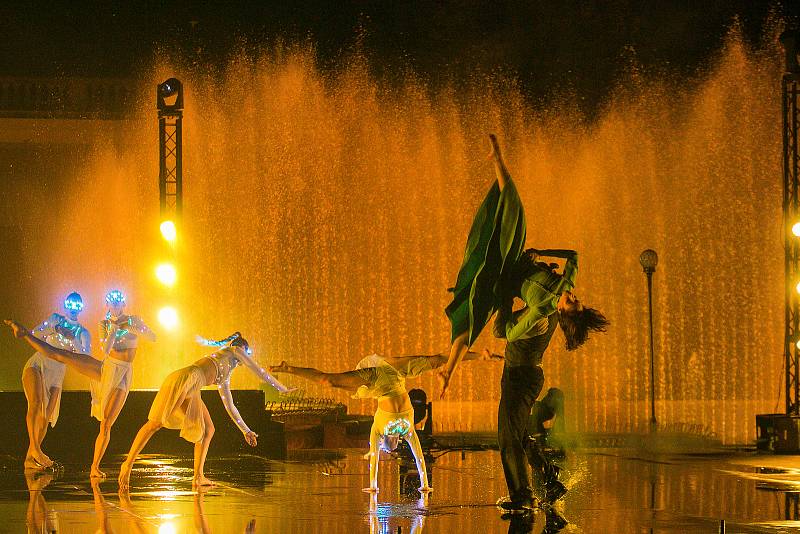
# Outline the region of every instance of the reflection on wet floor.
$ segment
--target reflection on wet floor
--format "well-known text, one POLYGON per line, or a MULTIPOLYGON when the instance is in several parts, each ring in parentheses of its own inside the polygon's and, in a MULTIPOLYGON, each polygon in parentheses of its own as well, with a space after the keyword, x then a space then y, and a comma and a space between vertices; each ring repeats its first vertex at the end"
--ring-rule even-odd
MULTIPOLYGON (((721 521, 727 533, 800 532, 800 457, 761 456, 745 453, 710 456, 662 456, 650 459, 623 449, 599 449, 568 454, 562 478, 571 490, 555 508, 505 520, 494 503, 506 493, 498 452, 443 452, 432 462, 431 477, 434 493, 423 499, 415 489, 419 478, 400 460, 383 461, 379 475, 380 493, 375 497, 360 491, 367 483, 367 464, 356 450, 306 452, 287 461, 272 461, 250 456, 208 459, 207 475, 219 484, 199 493, 191 490, 192 459, 148 455, 135 467, 130 493, 118 493, 115 479, 90 483, 86 466, 68 464, 56 473, 23 473, 19 459, 0 460, 0 532, 30 532, 237 533, 273 532, 290 533, 414 533, 523 532, 647 533, 722 532, 721 521)), ((120 458, 108 471, 115 476, 120 458)))

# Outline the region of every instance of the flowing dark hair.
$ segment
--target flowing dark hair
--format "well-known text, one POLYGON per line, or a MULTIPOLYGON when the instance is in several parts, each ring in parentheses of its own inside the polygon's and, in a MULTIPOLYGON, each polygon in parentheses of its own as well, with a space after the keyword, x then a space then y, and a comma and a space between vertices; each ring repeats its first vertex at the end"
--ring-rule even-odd
POLYGON ((585 343, 589 336, 590 331, 601 332, 606 332, 607 328, 610 323, 606 317, 599 311, 593 308, 584 307, 581 311, 573 313, 564 313, 558 312, 559 325, 566 339, 566 349, 569 351, 575 350, 585 343))
POLYGON ((523 282, 541 268, 535 260, 536 256, 536 249, 526 249, 519 257, 509 271, 505 278, 500 280, 498 284, 498 294, 499 300, 497 308, 498 310, 494 324, 494 333, 495 337, 506 339, 506 325, 511 320, 513 313, 513 302, 515 298, 520 296, 522 284, 523 282))

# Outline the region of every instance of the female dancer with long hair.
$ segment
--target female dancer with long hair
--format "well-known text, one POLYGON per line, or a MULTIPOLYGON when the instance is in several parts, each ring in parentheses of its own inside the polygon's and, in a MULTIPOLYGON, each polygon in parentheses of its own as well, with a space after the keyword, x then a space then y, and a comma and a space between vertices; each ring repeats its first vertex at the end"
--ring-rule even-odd
MULTIPOLYGON (((45 353, 38 351, 27 361, 22 374, 22 383, 28 405, 26 416, 26 423, 29 439, 29 445, 24 462, 25 469, 40 469, 52 467, 53 461, 40 449, 49 424, 54 427, 58 419, 62 386, 66 368, 64 364, 49 358, 45 353)), ((84 306, 81 296, 74 291, 66 297, 63 304, 65 315, 55 313, 34 329, 34 335, 38 338, 68 351, 89 354, 91 342, 89 331, 78 322, 78 317, 84 306)))
MULTIPOLYGON (((496 137, 490 134, 492 153, 497 180, 477 214, 470 233, 464 262, 459 273, 453 301, 446 310, 452 324, 453 342, 447 366, 440 372, 442 396, 461 357, 494 313, 498 312, 495 322, 495 336, 507 339, 498 416, 498 438, 505 477, 509 490, 509 501, 500 505, 509 511, 522 512, 532 508, 533 496, 525 454, 531 408, 543 387, 544 375, 541 366, 542 356, 559 324, 565 337, 567 350, 575 350, 587 341, 590 331, 605 331, 609 323, 599 311, 584 306, 571 291, 577 274, 577 253, 573 250, 522 250, 526 236, 526 221, 520 200, 502 157, 496 137), (536 261, 541 256, 565 259, 563 273, 556 272, 557 265, 536 261), (515 298, 520 298, 526 307, 514 312, 515 298)), ((562 496, 567 489, 557 479, 558 469, 533 450, 531 460, 544 498, 552 502, 562 496)))
MULTIPOLYGON (((378 405, 371 428, 369 457, 370 463, 369 486, 364 492, 378 492, 377 478, 380 449, 390 453, 398 446, 400 438, 407 441, 414 456, 421 483, 419 491, 425 493, 433 490, 428 484, 424 455, 414 427, 414 410, 405 386, 405 380, 444 365, 448 361, 444 354, 430 355, 387 357, 376 355, 367 356, 357 363, 355 370, 337 373, 329 373, 313 368, 291 366, 284 361, 278 366, 270 367, 271 372, 293 374, 324 385, 349 391, 357 399, 376 398, 378 405)), ((467 360, 501 358, 484 351, 483 356, 470 351, 464 356, 467 360)))
POLYGON ((100 324, 102 349, 105 357, 102 363, 100 377, 90 382, 92 402, 91 413, 100 423, 100 428, 96 439, 90 477, 104 478, 106 474, 98 468, 109 442, 111 429, 123 407, 132 386, 133 364, 137 351, 140 336, 152 342, 156 339, 155 333, 138 316, 125 314, 126 298, 120 290, 112 290, 106 296, 107 312, 106 317, 100 324))
POLYGON ((195 445, 193 487, 214 485, 204 474, 204 466, 209 446, 215 430, 209 412, 201 398, 200 389, 205 386, 216 385, 227 412, 244 436, 245 441, 254 448, 257 444, 257 434, 246 425, 234 403, 230 388, 230 380, 233 369, 242 364, 258 377, 283 393, 291 391, 257 363, 251 354, 248 342, 237 332, 222 340, 204 343, 222 348, 184 368, 175 371, 166 377, 153 402, 146 422, 140 429, 134 439, 126 459, 121 466, 118 482, 121 489, 127 489, 132 468, 137 456, 155 433, 162 428, 180 429, 180 436, 195 445))

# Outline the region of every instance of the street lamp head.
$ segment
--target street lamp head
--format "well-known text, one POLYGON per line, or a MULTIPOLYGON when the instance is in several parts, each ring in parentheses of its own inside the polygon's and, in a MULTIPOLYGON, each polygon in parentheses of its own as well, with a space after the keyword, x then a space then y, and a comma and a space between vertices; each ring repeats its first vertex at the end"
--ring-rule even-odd
POLYGON ((658 255, 654 250, 650 249, 646 249, 640 254, 639 261, 645 273, 651 273, 655 272, 658 261, 658 255))

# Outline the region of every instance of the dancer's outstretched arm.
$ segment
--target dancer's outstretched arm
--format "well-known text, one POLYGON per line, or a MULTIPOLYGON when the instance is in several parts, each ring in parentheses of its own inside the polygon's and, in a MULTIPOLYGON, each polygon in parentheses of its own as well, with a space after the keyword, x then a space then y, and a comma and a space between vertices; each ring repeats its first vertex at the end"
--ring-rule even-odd
POLYGON ((249 355, 242 348, 236 347, 235 352, 236 356, 246 367, 263 381, 268 383, 280 392, 285 393, 295 390, 297 388, 290 388, 284 385, 268 371, 262 367, 249 355))
POLYGON ((257 434, 248 427, 240 414, 233 400, 228 379, 217 387, 224 406, 232 421, 233 421, 243 434, 246 442, 250 445, 254 447, 257 445, 257 434))
POLYGON ((12 320, 5 320, 4 323, 11 328, 16 338, 23 339, 36 350, 49 357, 55 360, 68 365, 93 380, 99 380, 101 375, 102 363, 98 360, 88 355, 74 352, 52 346, 36 337, 22 325, 12 320))
POLYGON ((421 485, 419 489, 421 493, 433 491, 428 482, 424 453, 420 444, 417 434, 412 428, 409 434, 405 438, 409 445, 414 456, 416 465, 420 478, 421 485))
MULTIPOLYGON (((384 359, 388 364, 397 369, 403 369, 408 377, 414 377, 419 375, 426 371, 436 369, 445 365, 448 361, 448 357, 446 351, 435 355, 412 355, 385 357, 384 359)), ((468 361, 479 360, 502 360, 503 356, 498 354, 492 353, 486 348, 481 352, 468 351, 462 360, 468 361)))
POLYGON ((140 317, 136 316, 129 316, 129 323, 130 329, 136 332, 140 336, 152 342, 156 342, 156 335, 140 317))
POLYGON ((363 491, 372 493, 376 493, 379 491, 377 482, 380 452, 379 448, 379 444, 381 437, 380 433, 373 423, 370 435, 370 449, 367 455, 369 459, 369 480, 370 484, 368 488, 363 488, 363 491))

